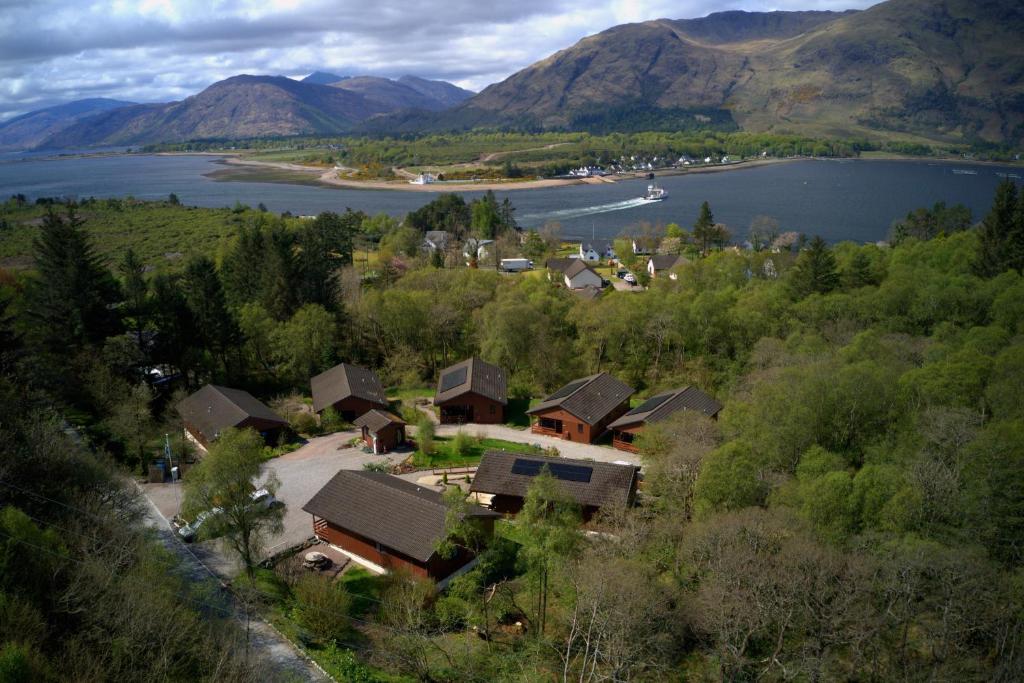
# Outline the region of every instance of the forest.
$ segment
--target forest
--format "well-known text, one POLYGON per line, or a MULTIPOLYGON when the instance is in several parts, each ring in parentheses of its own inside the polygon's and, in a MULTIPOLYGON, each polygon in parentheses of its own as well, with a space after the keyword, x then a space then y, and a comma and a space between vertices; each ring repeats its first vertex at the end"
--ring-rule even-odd
POLYGON ((306 388, 309 376, 343 360, 375 368, 389 388, 429 387, 439 368, 474 353, 507 369, 510 397, 538 397, 577 376, 604 370, 633 385, 641 396, 692 383, 726 404, 718 422, 684 413, 645 432, 640 442, 645 478, 639 506, 601 519, 597 537, 577 534, 578 512, 541 476, 520 516, 483 555, 482 563, 439 596, 415 580, 390 579, 369 602, 316 585, 277 586, 313 635, 365 663, 352 680, 490 681, 495 680, 796 680, 1015 681, 1024 669, 1024 197, 1006 180, 980 222, 944 204, 914 212, 898 223, 889 246, 802 240, 744 250, 704 238, 710 216, 681 217, 671 239, 688 258, 675 279, 657 278, 642 292, 609 292, 591 302, 532 274, 510 276, 454 258, 420 253, 423 230, 458 228, 463 236, 490 234, 512 249, 533 243, 541 257, 557 250, 549 235, 519 235, 509 209, 452 199, 403 221, 348 212, 296 223, 253 210, 237 214, 239 225, 214 253, 190 253, 176 268, 154 270, 131 249, 101 260, 76 206, 53 206, 34 235, 32 268, 0 272, 0 432, 0 680, 246 680, 260 664, 244 654, 236 622, 212 611, 181 579, 164 580, 173 562, 140 527, 140 499, 123 482, 175 421, 167 397, 145 379, 149 367, 174 368, 186 389, 212 380, 266 397, 306 388), (523 632, 498 627, 518 620, 523 632))

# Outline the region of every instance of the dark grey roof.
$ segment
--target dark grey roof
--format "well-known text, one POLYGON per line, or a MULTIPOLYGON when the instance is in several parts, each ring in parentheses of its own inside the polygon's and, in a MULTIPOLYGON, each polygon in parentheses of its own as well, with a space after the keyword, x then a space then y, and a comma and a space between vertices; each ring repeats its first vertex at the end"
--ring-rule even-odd
POLYGON ((574 259, 574 263, 569 265, 563 272, 566 277, 572 278, 584 271, 591 271, 595 276, 600 277, 583 259, 574 259))
POLYGON ((489 398, 507 406, 507 384, 504 370, 475 356, 440 371, 434 404, 442 403, 471 392, 489 398))
POLYGON ((575 262, 581 260, 577 258, 553 258, 546 261, 546 267, 552 270, 564 273, 567 268, 575 262))
POLYGON ((387 407, 388 405, 384 389, 376 373, 360 366, 342 363, 310 379, 314 412, 319 412, 345 398, 356 397, 387 407))
POLYGON ((361 427, 366 426, 370 431, 374 433, 378 432, 391 424, 405 425, 406 423, 399 417, 388 411, 373 409, 358 417, 353 423, 355 427, 361 427))
POLYGON ((673 268, 686 262, 686 258, 680 255, 670 254, 659 254, 651 257, 650 259, 655 271, 667 270, 673 268))
MULTIPOLYGON (((304 505, 302 509, 337 526, 370 539, 422 562, 428 561, 434 553, 436 544, 445 537, 445 520, 447 511, 440 493, 381 472, 341 470, 304 505)), ((478 506, 470 505, 468 514, 473 517, 494 517, 499 515, 478 506)))
POLYGON ((624 401, 634 392, 633 388, 606 373, 600 373, 576 380, 564 386, 546 398, 541 403, 526 412, 534 414, 556 407, 566 410, 588 424, 593 425, 599 422, 624 401))
POLYGON ((609 505, 628 506, 635 488, 637 466, 491 450, 485 453, 473 478, 470 491, 474 492, 525 497, 539 467, 516 467, 517 460, 526 465, 537 463, 553 468, 564 467, 571 470, 570 475, 582 470, 589 470, 588 477, 573 477, 559 478, 553 469, 561 489, 581 506, 600 507, 609 505))
POLYGON ((722 410, 722 404, 704 392, 692 386, 661 393, 649 399, 610 424, 608 428, 616 428, 643 423, 654 423, 665 419, 679 410, 687 410, 698 411, 712 417, 722 410))
POLYGON ((250 418, 287 425, 287 421, 246 391, 208 384, 203 387, 180 402, 177 407, 184 421, 197 430, 208 440, 214 440, 224 429, 235 427, 250 418))

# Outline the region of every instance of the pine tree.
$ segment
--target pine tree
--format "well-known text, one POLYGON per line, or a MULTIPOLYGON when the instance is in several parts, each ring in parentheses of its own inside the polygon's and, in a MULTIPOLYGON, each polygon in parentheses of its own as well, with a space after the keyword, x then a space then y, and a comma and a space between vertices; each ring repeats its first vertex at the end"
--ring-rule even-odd
POLYGON ((709 251, 713 240, 715 236, 715 224, 713 215, 708 202, 704 201, 701 206, 699 216, 694 225, 693 232, 693 236, 702 254, 706 255, 709 251))
POLYGON ((1006 250, 1007 254, 1007 266, 1024 274, 1024 191, 1019 191, 1017 198, 1012 227, 1007 242, 1006 250))
POLYGON ((1019 254, 1015 226, 1019 212, 1016 186, 1013 180, 1007 179, 1000 183, 996 190, 992 208, 983 220, 979 233, 979 245, 973 266, 976 274, 982 277, 993 277, 1012 267, 1019 267, 1019 254))
POLYGON ((61 353, 97 345, 120 330, 120 322, 113 305, 120 298, 117 283, 95 254, 90 239, 82 227, 84 222, 76 216, 73 207, 69 207, 65 218, 51 210, 44 219, 41 231, 34 244, 36 275, 25 290, 25 312, 28 341, 44 352, 61 353))
POLYGON ((228 309, 223 289, 213 262, 205 256, 195 256, 187 263, 182 284, 186 304, 194 319, 196 336, 202 349, 218 360, 226 375, 229 370, 228 353, 234 347, 238 337, 234 320, 228 309))
POLYGON ((132 326, 139 348, 143 350, 142 334, 145 328, 148 311, 148 300, 149 288, 145 276, 145 266, 132 249, 128 247, 118 266, 118 271, 122 279, 121 283, 125 298, 127 316, 131 318, 132 326))
POLYGON ((839 276, 836 266, 836 260, 828 245, 820 236, 816 236, 810 243, 806 250, 801 252, 792 270, 790 284, 796 298, 802 298, 814 293, 825 294, 835 289, 839 283, 839 276))
POLYGON ((843 274, 844 283, 847 288, 854 289, 870 285, 875 284, 875 280, 872 270, 872 265, 870 257, 862 250, 858 250, 852 258, 848 267, 843 274))

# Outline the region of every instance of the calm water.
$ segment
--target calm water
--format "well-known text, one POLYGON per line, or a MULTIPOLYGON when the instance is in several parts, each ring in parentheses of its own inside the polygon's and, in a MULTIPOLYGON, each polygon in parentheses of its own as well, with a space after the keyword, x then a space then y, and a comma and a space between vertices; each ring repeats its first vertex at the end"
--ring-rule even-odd
MULTIPOLYGON (((891 222, 913 208, 943 201, 968 205, 977 220, 988 210, 1000 174, 1024 175, 1023 168, 926 162, 805 160, 725 172, 661 177, 657 182, 670 193, 666 202, 647 203, 636 200, 647 188, 644 180, 498 193, 511 198, 520 224, 531 228, 557 220, 566 238, 612 237, 638 223, 693 225, 701 201, 709 201, 716 219, 729 225, 735 235, 742 238, 755 215, 768 215, 778 219, 781 229, 818 234, 831 241, 850 240, 864 242, 885 239, 891 222)), ((106 197, 131 195, 141 199, 160 199, 173 192, 186 204, 208 207, 231 206, 237 201, 254 206, 261 202, 271 211, 313 214, 326 210, 352 209, 401 215, 432 200, 434 193, 349 189, 263 182, 217 181, 203 175, 224 168, 215 158, 195 156, 117 156, 93 158, 0 160, 0 198, 19 192, 33 199, 40 196, 106 197)), ((481 193, 467 192, 467 200, 481 193)))

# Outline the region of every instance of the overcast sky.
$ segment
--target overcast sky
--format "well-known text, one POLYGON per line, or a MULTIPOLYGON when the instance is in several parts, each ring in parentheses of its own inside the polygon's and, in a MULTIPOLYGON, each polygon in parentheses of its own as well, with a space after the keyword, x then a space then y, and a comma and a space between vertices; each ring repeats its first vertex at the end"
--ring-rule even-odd
POLYGON ((141 102, 167 101, 186 97, 223 78, 242 73, 301 76, 319 68, 343 75, 413 75, 448 80, 476 91, 584 37, 618 24, 660 18, 691 18, 726 9, 771 10, 864 8, 878 0, 502 0, 231 0, 0 0, 0 120, 36 108, 87 97, 110 97, 141 102))

